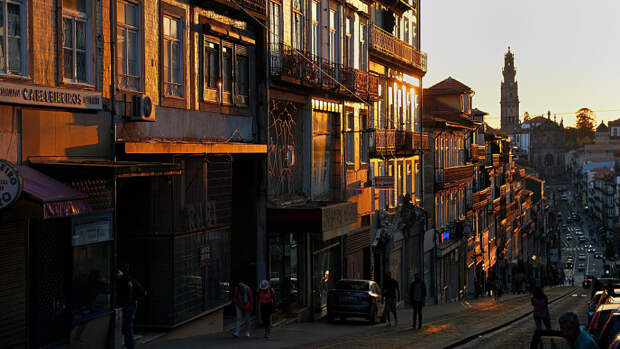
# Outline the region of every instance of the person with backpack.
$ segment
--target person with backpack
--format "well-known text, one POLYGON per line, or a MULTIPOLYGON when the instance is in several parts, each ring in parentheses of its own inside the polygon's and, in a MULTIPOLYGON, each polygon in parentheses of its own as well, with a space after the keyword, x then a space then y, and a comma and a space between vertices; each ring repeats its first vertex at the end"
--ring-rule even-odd
POLYGON ((249 318, 253 308, 253 299, 251 289, 247 285, 240 281, 234 289, 233 296, 233 303, 235 304, 236 316, 236 329, 232 336, 239 337, 239 331, 242 321, 245 321, 246 327, 245 336, 250 338, 250 320, 249 318))
POLYGON ((260 288, 257 291, 256 299, 257 307, 260 312, 262 321, 264 325, 265 331, 264 338, 269 338, 271 329, 271 316, 276 303, 276 299, 274 290, 270 286, 269 282, 266 280, 262 280, 260 288))
POLYGON ((139 299, 146 297, 147 293, 144 287, 135 279, 119 270, 117 270, 115 276, 118 286, 118 303, 121 308, 122 306, 122 333, 124 337, 124 343, 127 349, 135 349, 134 326, 134 321, 139 299))

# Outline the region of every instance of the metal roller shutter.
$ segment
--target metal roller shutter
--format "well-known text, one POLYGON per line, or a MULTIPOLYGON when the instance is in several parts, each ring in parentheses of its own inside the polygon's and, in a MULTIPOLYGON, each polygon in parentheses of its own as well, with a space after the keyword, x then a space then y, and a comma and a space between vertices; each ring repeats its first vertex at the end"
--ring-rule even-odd
POLYGON ((26 297, 26 247, 27 241, 25 228, 27 224, 23 221, 16 222, 3 222, 0 226, 0 268, 0 307, 1 310, 0 317, 0 348, 24 348, 27 346, 26 313, 27 308, 26 297))

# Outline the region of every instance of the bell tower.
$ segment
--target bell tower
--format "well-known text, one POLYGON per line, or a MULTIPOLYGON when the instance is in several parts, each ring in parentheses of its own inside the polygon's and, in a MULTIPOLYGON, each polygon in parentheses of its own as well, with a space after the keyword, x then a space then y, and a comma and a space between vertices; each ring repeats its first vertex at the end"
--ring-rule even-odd
POLYGON ((501 99, 500 103, 501 107, 501 130, 507 132, 517 129, 519 125, 519 110, 518 87, 518 83, 515 79, 516 71, 514 64, 514 56, 509 47, 508 50, 504 57, 503 78, 501 85, 501 99))

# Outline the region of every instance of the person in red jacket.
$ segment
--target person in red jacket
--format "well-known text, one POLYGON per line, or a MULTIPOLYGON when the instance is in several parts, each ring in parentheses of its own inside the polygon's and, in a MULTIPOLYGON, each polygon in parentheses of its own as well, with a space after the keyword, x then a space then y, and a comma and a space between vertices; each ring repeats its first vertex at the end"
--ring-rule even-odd
POLYGON ((238 282, 240 283, 235 287, 232 300, 235 305, 236 313, 236 329, 232 336, 239 337, 239 332, 242 320, 245 323, 246 328, 245 335, 246 337, 250 337, 250 320, 249 318, 253 308, 253 297, 251 289, 247 285, 242 282, 238 282))
POLYGON ((265 330, 264 338, 269 338, 271 329, 271 316, 276 303, 276 299, 275 292, 267 280, 262 280, 260 289, 258 288, 256 297, 257 299, 257 307, 260 311, 265 330))

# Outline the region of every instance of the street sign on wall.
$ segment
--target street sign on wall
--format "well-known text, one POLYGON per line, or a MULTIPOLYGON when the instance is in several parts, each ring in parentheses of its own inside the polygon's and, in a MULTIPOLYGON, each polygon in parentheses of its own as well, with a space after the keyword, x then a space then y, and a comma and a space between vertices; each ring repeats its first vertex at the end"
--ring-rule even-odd
POLYGON ((17 167, 7 160, 0 159, 0 209, 3 209, 9 206, 17 200, 21 194, 23 187, 23 181, 21 176, 18 171, 17 167))

